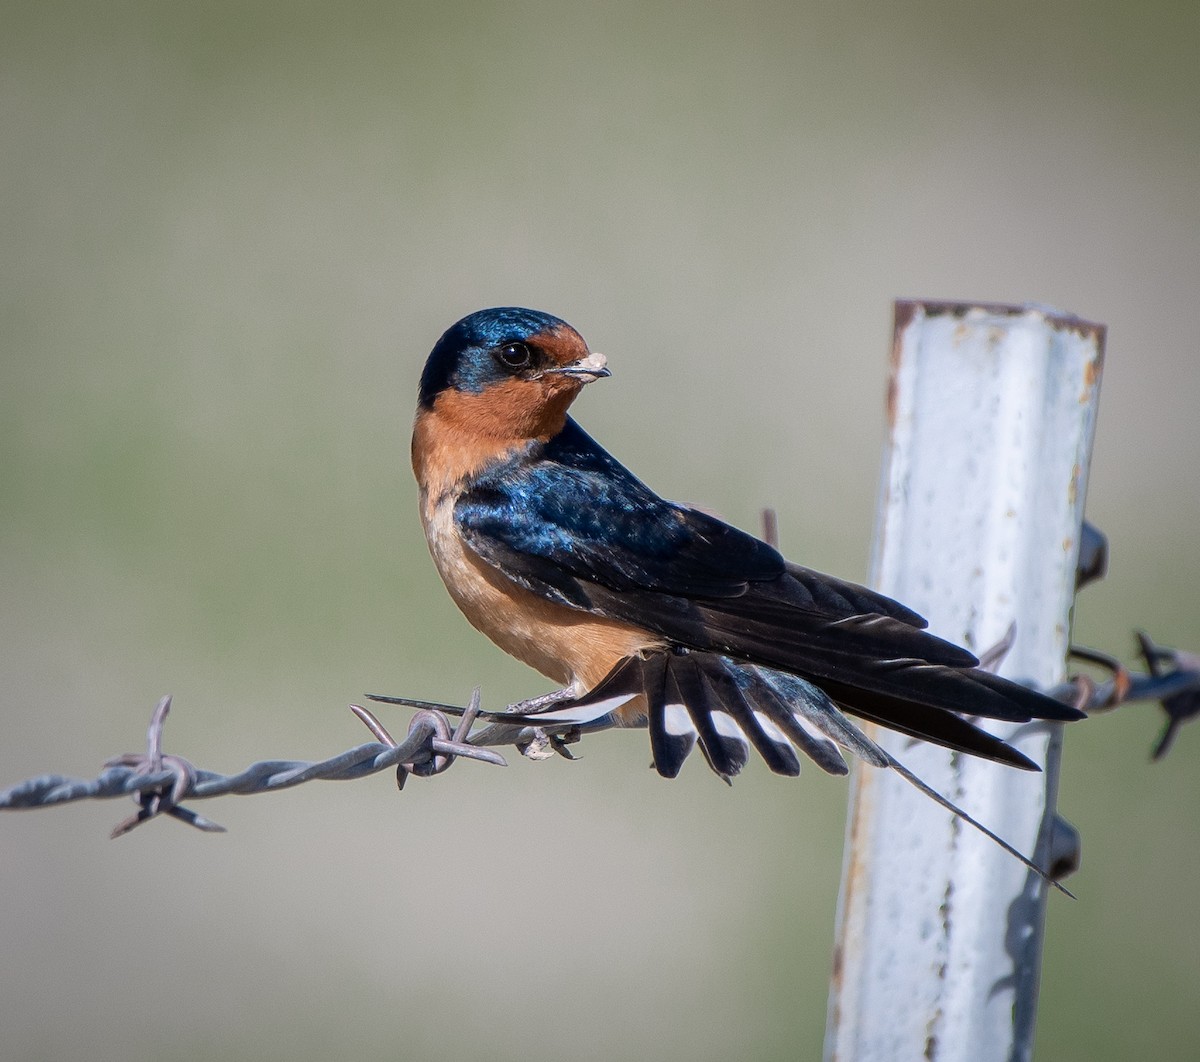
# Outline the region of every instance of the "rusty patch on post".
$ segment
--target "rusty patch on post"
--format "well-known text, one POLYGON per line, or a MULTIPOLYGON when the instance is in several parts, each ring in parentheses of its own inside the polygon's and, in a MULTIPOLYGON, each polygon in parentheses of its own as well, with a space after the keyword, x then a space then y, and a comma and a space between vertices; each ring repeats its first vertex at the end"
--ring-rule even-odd
POLYGON ((927 317, 949 316, 957 318, 964 318, 973 311, 979 311, 985 314, 995 316, 1018 316, 1036 308, 1011 304, 966 301, 955 301, 913 300, 913 305, 922 307, 927 317))
POLYGON ((1097 350, 1097 363, 1088 363, 1098 368, 1098 363, 1103 357, 1103 347, 1106 334, 1106 326, 1101 324, 1088 321, 1070 314, 1059 314, 1048 312, 1044 315, 1056 325, 1059 330, 1073 333, 1084 339, 1095 343, 1097 350))
POLYGON ((894 335, 898 336, 911 322, 920 310, 924 309, 928 304, 921 300, 907 299, 896 299, 894 303, 894 335))
POLYGON ((975 310, 989 315, 1007 317, 1036 314, 1053 323, 1058 330, 1071 332, 1081 337, 1095 342, 1098 349, 1098 360, 1102 360, 1106 326, 1049 307, 1031 303, 1021 304, 904 299, 895 301, 898 330, 902 308, 905 315, 904 324, 908 323, 920 309, 928 317, 950 316, 962 319, 975 310))
POLYGON ((886 387, 885 404, 886 417, 889 433, 894 432, 896 421, 898 387, 894 370, 889 376, 886 387))
MULTIPOLYGON (((839 924, 837 929, 831 969, 830 1008, 829 1026, 835 1045, 842 1030, 843 1013, 842 1000, 846 989, 845 980, 848 951, 851 965, 860 972, 864 968, 863 951, 868 942, 861 937, 866 921, 866 912, 860 910, 866 891, 870 862, 867 846, 867 825, 875 816, 875 784, 878 780, 878 772, 868 772, 861 764, 857 766, 847 840, 847 858, 842 885, 839 924)), ((872 740, 879 735, 876 724, 865 723, 863 729, 872 740)), ((830 1057, 836 1059, 841 1055, 835 1050, 830 1057)))
POLYGON ((898 378, 903 346, 903 336, 918 314, 923 311, 924 303, 918 300, 900 299, 894 301, 893 341, 890 353, 889 373, 886 387, 885 402, 885 412, 889 434, 893 433, 896 425, 898 390, 898 378))

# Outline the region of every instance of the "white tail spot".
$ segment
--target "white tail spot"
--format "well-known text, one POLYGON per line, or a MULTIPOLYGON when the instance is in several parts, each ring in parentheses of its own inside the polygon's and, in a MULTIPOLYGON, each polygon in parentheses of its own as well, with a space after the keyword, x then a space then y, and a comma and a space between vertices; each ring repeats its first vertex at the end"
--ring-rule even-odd
POLYGON ((678 704, 667 704, 664 709, 664 729, 667 734, 678 737, 687 736, 693 736, 697 733, 685 706, 678 704))
POLYGON ((774 720, 764 713, 756 710, 753 714, 766 736, 774 743, 791 747, 791 743, 785 734, 774 720))
POLYGON ((724 711, 714 711, 709 714, 714 728, 719 735, 737 740, 744 746, 748 746, 747 738, 733 717, 724 711))

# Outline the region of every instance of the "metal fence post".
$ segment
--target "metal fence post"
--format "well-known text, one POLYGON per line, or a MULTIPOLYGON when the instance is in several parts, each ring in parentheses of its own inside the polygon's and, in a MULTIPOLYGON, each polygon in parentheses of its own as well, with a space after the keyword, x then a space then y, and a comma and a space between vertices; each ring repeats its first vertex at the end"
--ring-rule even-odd
MULTIPOLYGON (((980 652, 1000 640, 1015 621, 1015 641, 999 671, 1046 688, 1063 680, 1083 508, 1103 354, 1104 328, 1042 308, 898 301, 888 406, 889 432, 873 557, 873 585, 924 613, 934 631, 980 652)), ((825 1051, 828 1060, 1020 1060, 1032 1055, 1046 896, 1044 884, 999 848, 925 798, 887 770, 858 769, 852 790, 825 1051)), ((1053 823, 1060 739, 1059 726, 986 724, 1045 767, 1044 774, 1029 774, 874 730, 873 735, 900 761, 1013 844, 1044 862, 1053 823)))

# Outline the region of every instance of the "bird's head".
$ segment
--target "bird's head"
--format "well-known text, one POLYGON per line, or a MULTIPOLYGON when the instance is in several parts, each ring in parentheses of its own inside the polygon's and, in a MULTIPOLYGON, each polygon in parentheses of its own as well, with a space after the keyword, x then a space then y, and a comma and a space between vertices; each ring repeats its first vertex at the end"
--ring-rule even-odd
POLYGON ((474 433, 500 438, 538 438, 557 434, 565 422, 567 408, 586 383, 610 375, 604 355, 590 352, 584 339, 567 322, 543 312, 513 307, 482 309, 462 319, 445 332, 431 351, 420 380, 418 414, 433 413, 474 433))

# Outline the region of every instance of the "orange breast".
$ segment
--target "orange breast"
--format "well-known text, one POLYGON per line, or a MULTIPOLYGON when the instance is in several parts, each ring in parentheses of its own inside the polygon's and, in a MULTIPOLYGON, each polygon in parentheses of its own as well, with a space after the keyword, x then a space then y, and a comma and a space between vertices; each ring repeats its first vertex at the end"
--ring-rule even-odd
POLYGON ((600 617, 546 600, 513 582, 473 553, 463 542, 453 521, 453 497, 444 494, 440 499, 423 496, 421 513, 430 552, 449 593, 469 622, 504 650, 564 686, 575 685, 578 694, 594 687, 621 659, 645 649, 661 647, 662 641, 651 633, 625 623, 600 617))
MULTIPOLYGON (((504 650, 564 686, 574 685, 578 695, 592 688, 625 656, 664 645, 660 638, 640 628, 546 600, 513 582, 470 550, 459 535, 453 516, 454 504, 473 476, 531 442, 530 437, 489 430, 487 418, 474 416, 489 407, 474 405, 475 396, 440 395, 432 408, 419 411, 414 427, 412 462, 420 490, 420 511, 429 549, 448 592, 470 623, 504 650)), ((560 429, 566 405, 545 427, 547 436, 560 429)))

